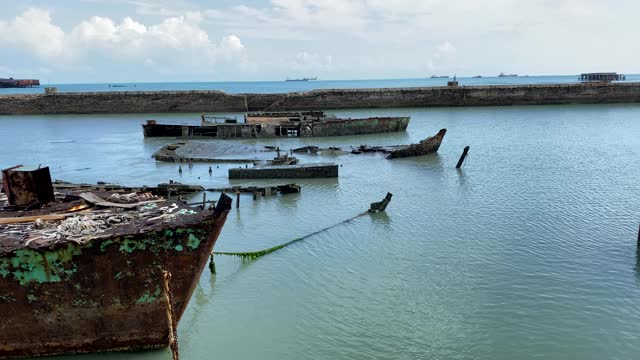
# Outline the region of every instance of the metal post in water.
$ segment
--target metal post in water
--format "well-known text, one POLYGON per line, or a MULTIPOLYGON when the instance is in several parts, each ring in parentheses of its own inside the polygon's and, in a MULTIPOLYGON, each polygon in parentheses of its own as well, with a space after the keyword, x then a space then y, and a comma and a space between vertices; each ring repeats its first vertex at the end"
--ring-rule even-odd
POLYGON ((206 192, 203 192, 202 208, 204 210, 206 207, 206 192))
POLYGON ((216 274, 216 270, 214 260, 213 254, 211 254, 210 258, 209 267, 210 271, 212 274, 216 274))
POLYGON ((236 191, 236 208, 239 208, 240 202, 240 191, 236 191))
POLYGON ((463 149, 463 152, 460 157, 456 166, 457 169, 461 168, 462 165, 467 155, 470 148, 471 147, 467 146, 463 149))

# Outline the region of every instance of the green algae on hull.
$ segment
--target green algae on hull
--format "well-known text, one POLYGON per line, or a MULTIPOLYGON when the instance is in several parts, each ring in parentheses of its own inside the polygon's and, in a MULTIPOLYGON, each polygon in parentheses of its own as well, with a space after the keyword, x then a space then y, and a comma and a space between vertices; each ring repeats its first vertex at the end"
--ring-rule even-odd
MULTIPOLYGON (((84 249, 93 247, 93 243, 80 244, 73 242, 68 242, 64 246, 46 250, 27 248, 17 249, 10 256, 0 257, 0 277, 12 276, 23 286, 32 283, 58 282, 69 279, 78 269, 72 259, 82 254, 84 249)), ((140 239, 136 239, 130 236, 107 239, 100 243, 100 252, 107 252, 109 248, 115 244, 120 252, 130 254, 136 251, 149 251, 156 253, 161 250, 168 250, 183 251, 186 247, 192 250, 197 250, 205 233, 202 229, 188 229, 168 230, 160 236, 150 236, 140 239)), ((116 280, 123 278, 126 273, 119 272, 113 275, 116 280)))

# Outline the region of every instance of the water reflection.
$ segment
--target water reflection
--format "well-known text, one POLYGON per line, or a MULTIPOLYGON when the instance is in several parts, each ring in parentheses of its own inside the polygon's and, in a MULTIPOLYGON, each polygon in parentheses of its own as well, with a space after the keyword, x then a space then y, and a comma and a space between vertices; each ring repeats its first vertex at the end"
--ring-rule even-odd
POLYGON ((640 240, 636 250, 636 259, 635 268, 637 284, 640 285, 640 240))
POLYGON ((392 221, 387 212, 382 211, 384 212, 374 212, 370 213, 370 217, 373 223, 374 223, 383 227, 390 230, 392 221))

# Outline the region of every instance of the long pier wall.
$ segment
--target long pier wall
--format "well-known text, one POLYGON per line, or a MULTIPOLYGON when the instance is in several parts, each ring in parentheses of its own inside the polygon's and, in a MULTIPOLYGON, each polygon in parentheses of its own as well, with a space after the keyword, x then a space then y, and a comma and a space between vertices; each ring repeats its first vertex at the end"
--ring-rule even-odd
POLYGON ((336 109, 371 108, 485 106, 616 103, 631 103, 640 102, 640 83, 596 84, 574 84, 512 85, 403 88, 353 89, 331 89, 271 94, 229 94, 218 90, 207 91, 107 92, 10 95, 0 95, 0 115, 20 114, 71 114, 94 113, 150 113, 173 112, 227 112, 336 109))

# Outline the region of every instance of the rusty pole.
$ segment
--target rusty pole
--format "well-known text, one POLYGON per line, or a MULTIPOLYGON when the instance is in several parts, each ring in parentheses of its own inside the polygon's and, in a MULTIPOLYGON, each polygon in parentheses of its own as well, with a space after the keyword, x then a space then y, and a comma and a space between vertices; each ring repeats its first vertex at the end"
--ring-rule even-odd
POLYGON ((463 152, 460 157, 456 166, 457 169, 461 168, 462 165, 467 155, 470 148, 471 147, 467 146, 463 149, 463 152))
POLYGON ((203 210, 206 209, 206 192, 203 192, 202 208, 203 210))
POLYGON ((240 204, 240 191, 236 191, 236 208, 239 208, 240 204))

